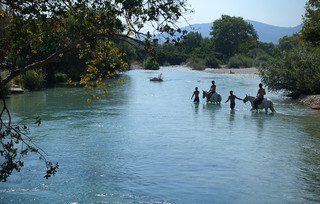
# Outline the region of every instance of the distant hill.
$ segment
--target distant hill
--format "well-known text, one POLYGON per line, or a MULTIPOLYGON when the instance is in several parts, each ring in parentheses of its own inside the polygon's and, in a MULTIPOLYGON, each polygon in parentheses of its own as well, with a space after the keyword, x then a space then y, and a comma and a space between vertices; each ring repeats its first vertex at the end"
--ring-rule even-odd
MULTIPOLYGON (((278 44, 279 39, 287 35, 287 36, 291 36, 296 33, 300 32, 301 28, 302 30, 302 25, 299 25, 295 27, 284 27, 274 26, 250 20, 244 20, 247 22, 253 25, 253 26, 257 33, 259 37, 259 41, 268 43, 271 42, 275 44, 278 44)), ((189 32, 194 31, 192 32, 197 32, 201 33, 202 37, 211 37, 210 34, 211 28, 213 24, 211 23, 206 23, 202 24, 194 24, 190 26, 184 27, 183 26, 182 30, 186 30, 189 32)))

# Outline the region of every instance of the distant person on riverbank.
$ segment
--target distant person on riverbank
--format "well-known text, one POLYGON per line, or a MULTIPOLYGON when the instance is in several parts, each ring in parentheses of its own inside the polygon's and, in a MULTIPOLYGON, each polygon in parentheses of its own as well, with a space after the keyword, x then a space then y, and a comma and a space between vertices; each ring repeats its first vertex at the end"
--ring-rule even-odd
POLYGON ((253 110, 255 109, 259 109, 258 108, 257 106, 263 101, 264 97, 266 94, 266 93, 265 89, 264 89, 262 84, 260 82, 259 87, 256 98, 253 101, 253 110))
POLYGON ((230 107, 232 111, 235 107, 235 99, 242 100, 243 102, 243 99, 236 97, 238 96, 233 95, 233 91, 231 89, 230 94, 230 95, 225 103, 227 103, 230 99, 230 107))
POLYGON ((207 103, 211 97, 215 92, 216 94, 216 87, 215 82, 213 79, 212 84, 210 88, 209 92, 207 96, 207 103))
POLYGON ((199 98, 199 94, 198 87, 195 87, 195 90, 191 98, 191 100, 194 96, 195 97, 194 99, 194 103, 195 102, 199 103, 200 102, 199 98))

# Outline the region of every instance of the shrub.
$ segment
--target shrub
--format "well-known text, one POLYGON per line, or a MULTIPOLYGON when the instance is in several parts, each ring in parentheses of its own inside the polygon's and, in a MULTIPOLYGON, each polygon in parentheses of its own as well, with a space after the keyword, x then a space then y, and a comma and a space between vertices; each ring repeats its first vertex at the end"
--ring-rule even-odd
POLYGON ((205 63, 205 61, 204 60, 193 55, 188 61, 187 66, 191 67, 194 70, 204 70, 206 68, 205 63))
POLYGON ((314 48, 309 45, 303 45, 288 51, 281 52, 279 56, 273 60, 267 63, 266 67, 260 69, 262 80, 268 87, 270 90, 277 91, 282 91, 286 94, 290 94, 290 96, 295 97, 301 94, 309 94, 320 93, 320 48, 314 48))
POLYGON ((205 66, 209 68, 217 68, 219 67, 219 63, 217 59, 214 55, 207 55, 205 58, 205 66))
POLYGON ((66 82, 68 78, 68 75, 64 73, 58 72, 60 73, 56 73, 54 74, 55 80, 55 81, 59 83, 60 82, 66 82))
POLYGON ((273 58, 273 57, 267 54, 262 54, 264 55, 261 55, 255 58, 254 63, 253 61, 253 66, 256 67, 265 67, 267 63, 268 62, 272 60, 273 58))
POLYGON ((242 55, 237 55, 236 53, 236 55, 230 58, 228 63, 228 67, 231 68, 237 68, 252 67, 253 61, 252 59, 246 56, 242 55))
POLYGON ((152 57, 148 57, 144 60, 143 65, 143 66, 145 69, 154 70, 158 70, 159 68, 159 64, 156 60, 156 59, 152 57))
POLYGON ((42 88, 44 87, 46 81, 45 80, 46 74, 42 71, 38 72, 34 70, 28 70, 22 77, 22 81, 23 87, 29 90, 32 90, 42 88))

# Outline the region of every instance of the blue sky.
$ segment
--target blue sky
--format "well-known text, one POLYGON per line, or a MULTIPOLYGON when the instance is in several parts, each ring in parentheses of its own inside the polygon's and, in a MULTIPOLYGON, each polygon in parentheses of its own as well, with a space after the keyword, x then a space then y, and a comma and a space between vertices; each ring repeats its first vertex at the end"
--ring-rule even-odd
MULTIPOLYGON (((187 15, 187 19, 190 24, 210 23, 220 18, 222 14, 232 16, 241 17, 245 20, 252 20, 276 26, 293 27, 302 24, 302 17, 305 12, 305 5, 308 0, 186 0, 192 7, 195 12, 191 14, 187 15)), ((180 26, 185 26, 188 24, 182 21, 180 26)))

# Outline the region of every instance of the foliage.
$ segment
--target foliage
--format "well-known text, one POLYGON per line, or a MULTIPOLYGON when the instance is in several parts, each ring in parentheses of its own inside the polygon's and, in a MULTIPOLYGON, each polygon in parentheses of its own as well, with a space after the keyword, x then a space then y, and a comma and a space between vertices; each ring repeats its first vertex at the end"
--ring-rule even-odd
POLYGON ((202 39, 202 35, 198 32, 190 32, 183 41, 184 45, 184 49, 185 53, 190 53, 196 48, 200 47, 201 45, 202 39))
POLYGON ((205 61, 201 58, 197 57, 196 55, 192 55, 192 56, 188 61, 187 65, 190 67, 192 67, 193 70, 204 70, 206 68, 205 63, 205 61))
POLYGON ((214 56, 216 55, 210 54, 212 55, 207 55, 205 58, 205 66, 209 68, 218 68, 219 66, 219 60, 214 56))
POLYGON ((154 57, 148 56, 150 57, 147 57, 143 63, 143 67, 146 69, 153 70, 158 70, 160 68, 159 65, 159 64, 154 57))
POLYGON ((302 35, 302 39, 305 41, 310 42, 315 46, 320 46, 320 1, 318 0, 309 0, 306 4, 306 8, 305 6, 306 11, 303 20, 303 26, 301 31, 302 35))
MULTIPOLYGON (((183 13, 189 11, 185 0, 135 0, 131 1, 123 0, 112 1, 92 0, 57 0, 53 1, 43 0, 0 0, 0 7, 0 69, 8 72, 5 78, 0 79, 0 92, 4 93, 4 88, 11 80, 24 74, 31 70, 38 74, 40 69, 45 70, 52 77, 55 72, 51 70, 55 66, 51 63, 60 63, 64 60, 70 62, 70 57, 77 56, 81 66, 86 65, 85 72, 81 77, 79 83, 92 92, 94 86, 102 88, 107 95, 109 84, 104 83, 103 78, 114 78, 116 73, 122 72, 128 68, 128 64, 125 53, 118 48, 118 42, 126 42, 137 48, 144 47, 146 52, 154 56, 154 47, 157 43, 156 39, 150 40, 160 34, 164 34, 168 40, 178 44, 183 37, 185 33, 176 26, 176 22, 181 18, 183 13), (154 29, 154 32, 142 32, 147 25, 154 29), (13 62, 9 66, 5 65, 5 61, 13 62)), ((20 144, 26 144, 27 134, 10 134, 18 129, 11 124, 11 119, 9 124, 1 123, 2 141, 11 140, 20 144)), ((16 164, 13 169, 19 170, 21 166, 20 157, 3 154, 3 164, 16 164)), ((9 151, 15 151, 10 142, 2 144, 2 148, 9 151)), ((38 149, 31 142, 30 147, 25 152, 38 149)), ((87 101, 91 102, 90 98, 102 98, 91 93, 87 101)), ((57 169, 49 168, 49 175, 57 169)), ((4 106, 3 111, 9 114, 9 110, 4 106)), ((7 177, 13 172, 9 170, 6 175, 7 177)), ((77 84, 70 79, 69 83, 77 84)), ((4 121, 2 113, 0 119, 4 121)), ((64 70, 63 73, 70 74, 64 70)), ((4 170, 5 166, 0 167, 4 170)))
POLYGON ((312 48, 311 45, 303 45, 288 51, 284 51, 277 57, 273 60, 268 63, 266 67, 260 69, 262 80, 268 87, 270 89, 274 91, 282 91, 287 94, 294 97, 300 94, 307 94, 320 93, 320 52, 320 48, 312 48))
POLYGON ((246 54, 250 48, 255 47, 257 43, 258 36, 252 25, 246 22, 240 17, 231 17, 227 15, 222 15, 221 18, 213 22, 212 30, 210 34, 212 34, 215 45, 215 50, 229 57, 233 56, 234 54, 239 53, 246 54))
POLYGON ((33 90, 43 88, 46 81, 45 82, 45 77, 46 77, 45 73, 40 70, 41 71, 29 70, 23 74, 22 79, 22 83, 23 87, 24 87, 29 90, 33 90))
POLYGON ((228 67, 231 68, 237 68, 252 67, 253 61, 252 59, 244 55, 242 55, 236 54, 236 55, 230 58, 228 63, 228 67))
POLYGON ((285 50, 289 50, 294 48, 298 46, 300 42, 299 40, 299 36, 298 34, 294 34, 294 35, 290 37, 286 36, 282 37, 279 41, 278 47, 283 51, 285 50))
POLYGON ((267 54, 262 54, 264 55, 260 55, 254 59, 253 63, 253 67, 265 67, 267 63, 273 59, 273 57, 267 54))
POLYGON ((67 82, 68 76, 68 75, 64 73, 59 72, 54 75, 56 83, 57 82, 67 82))
MULTIPOLYGON (((47 168, 46 175, 43 177, 48 178, 55 174, 59 166, 57 162, 55 166, 49 161, 46 160, 46 153, 36 146, 32 141, 29 136, 30 133, 27 126, 23 126, 13 125, 9 111, 7 107, 4 98, 3 101, 3 107, 0 114, 0 126, 1 130, 0 135, 0 142, 3 148, 0 152, 4 160, 0 167, 0 181, 5 182, 14 170, 19 172, 24 165, 22 158, 30 152, 37 153, 40 157, 40 159, 44 161, 47 168)), ((40 125, 41 121, 40 118, 37 118, 35 124, 40 125)))

